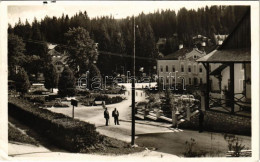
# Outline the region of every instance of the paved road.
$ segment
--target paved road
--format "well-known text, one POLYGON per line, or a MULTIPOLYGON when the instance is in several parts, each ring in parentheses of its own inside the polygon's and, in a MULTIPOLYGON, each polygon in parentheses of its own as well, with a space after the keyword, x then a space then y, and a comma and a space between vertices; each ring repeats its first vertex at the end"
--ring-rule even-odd
MULTIPOLYGON (((136 144, 141 146, 152 147, 156 148, 158 152, 177 155, 182 156, 185 149, 185 142, 190 140, 192 138, 196 139, 197 146, 197 150, 208 151, 213 156, 224 156, 227 149, 227 143, 224 139, 222 134, 218 133, 209 133, 211 132, 198 133, 197 131, 185 130, 172 129, 169 124, 149 121, 137 121, 136 126, 136 144)), ((105 126, 105 120, 103 116, 103 108, 100 106, 96 106, 88 107, 80 105, 75 110, 75 118, 88 122, 93 123, 97 127, 97 131, 107 136, 130 142, 131 138, 131 107, 129 107, 131 104, 131 97, 130 84, 125 85, 128 91, 125 94, 126 100, 120 103, 111 105, 107 105, 111 117, 112 112, 115 106, 119 110, 120 116, 120 125, 113 125, 113 119, 110 119, 110 126, 105 126)), ((62 113, 66 115, 71 116, 72 108, 71 107, 67 108, 51 108, 50 110, 55 112, 62 113)), ((243 136, 238 136, 243 140, 243 144, 250 149, 251 147, 251 137, 243 136)), ((137 90, 136 101, 145 101, 145 96, 141 90, 137 90)))

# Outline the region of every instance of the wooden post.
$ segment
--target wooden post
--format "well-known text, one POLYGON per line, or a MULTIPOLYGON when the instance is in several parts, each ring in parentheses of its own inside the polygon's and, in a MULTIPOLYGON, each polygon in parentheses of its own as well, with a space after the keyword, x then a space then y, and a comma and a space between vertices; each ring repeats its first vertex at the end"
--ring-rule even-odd
POLYGON ((234 112, 235 103, 234 102, 234 90, 235 86, 234 81, 234 63, 231 63, 230 66, 230 96, 231 110, 232 115, 234 112))
POLYGON ((209 68, 209 63, 206 63, 206 67, 205 65, 206 69, 206 86, 205 101, 205 110, 209 110, 209 98, 210 84, 209 68))
POLYGON ((176 111, 173 110, 172 113, 172 126, 175 127, 177 126, 177 118, 176 111))
POLYGON ((74 106, 73 104, 72 115, 73 120, 74 118, 74 106))

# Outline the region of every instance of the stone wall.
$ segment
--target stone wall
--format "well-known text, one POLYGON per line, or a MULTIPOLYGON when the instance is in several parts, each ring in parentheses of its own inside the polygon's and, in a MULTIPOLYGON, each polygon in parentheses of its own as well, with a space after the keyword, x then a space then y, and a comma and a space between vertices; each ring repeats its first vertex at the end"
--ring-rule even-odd
MULTIPOLYGON (((211 111, 205 111, 204 114, 204 129, 205 131, 209 131, 225 133, 239 134, 246 135, 251 135, 251 119, 250 117, 246 117, 228 114, 226 113, 211 111)), ((199 112, 191 117, 190 121, 185 121, 179 124, 179 128, 193 129, 198 130, 199 128, 199 112)))

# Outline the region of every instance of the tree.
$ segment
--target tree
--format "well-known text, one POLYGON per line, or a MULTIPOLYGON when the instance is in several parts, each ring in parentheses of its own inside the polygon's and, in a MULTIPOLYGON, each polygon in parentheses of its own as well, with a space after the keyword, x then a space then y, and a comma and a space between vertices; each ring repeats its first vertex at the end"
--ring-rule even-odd
POLYGON ((67 60, 69 65, 75 73, 77 70, 79 75, 82 74, 86 73, 87 67, 89 63, 92 63, 97 60, 97 57, 98 53, 95 46, 94 41, 90 38, 89 33, 88 31, 81 27, 77 27, 79 28, 74 28, 69 30, 65 35, 67 42, 67 46, 66 50, 67 50, 69 55, 67 60))
POLYGON ((53 88, 55 88, 57 86, 58 82, 58 75, 55 67, 52 63, 48 65, 47 66, 45 69, 44 74, 45 82, 44 84, 47 89, 50 89, 51 87, 53 93, 53 88))
POLYGON ((18 67, 23 65, 25 63, 26 59, 25 55, 24 54, 25 49, 25 45, 22 40, 21 38, 16 35, 13 34, 9 34, 8 37, 8 69, 10 73, 10 78, 12 78, 15 72, 16 74, 17 72, 18 67))
POLYGON ((28 76, 26 72, 23 68, 20 68, 18 73, 15 78, 15 81, 16 91, 23 93, 22 94, 26 93, 29 89, 31 85, 30 84, 28 76))
POLYGON ((70 68, 67 66, 66 66, 63 71, 60 78, 59 77, 58 90, 59 95, 64 96, 74 96, 76 93, 75 84, 75 80, 74 75, 70 68))
POLYGON ((38 65, 43 65, 43 63, 41 59, 38 55, 33 55, 31 56, 27 56, 27 61, 25 66, 24 66, 26 70, 29 74, 33 74, 34 75, 34 79, 37 80, 38 78, 38 73, 42 71, 41 70, 43 69, 43 67, 38 65))

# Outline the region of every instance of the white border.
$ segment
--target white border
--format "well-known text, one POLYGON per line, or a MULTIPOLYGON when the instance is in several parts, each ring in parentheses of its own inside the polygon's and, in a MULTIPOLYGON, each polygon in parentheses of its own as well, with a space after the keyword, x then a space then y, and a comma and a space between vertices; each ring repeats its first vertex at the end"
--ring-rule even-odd
MULTIPOLYGON (((101 156, 98 158, 94 158, 90 154, 88 159, 84 159, 79 155, 76 154, 65 158, 61 155, 60 157, 32 158, 27 158, 27 160, 69 160, 73 161, 76 160, 99 161, 132 161, 137 160, 148 161, 156 161, 160 160, 167 161, 174 161, 172 160, 184 161, 191 160, 200 162, 212 160, 217 161, 250 161, 257 161, 259 158, 259 91, 259 1, 188 1, 180 1, 172 3, 182 4, 185 8, 186 3, 193 4, 202 3, 206 5, 251 5, 251 37, 252 47, 251 51, 252 81, 252 144, 252 151, 253 153, 251 158, 194 158, 190 159, 186 158, 170 159, 151 158, 147 157, 143 158, 137 158, 133 156, 117 157, 110 157, 101 156)), ((21 2, 14 1, 10 2, 0 2, 0 23, 1 21, 0 30, 0 53, 1 55, 0 60, 1 64, 0 65, 0 92, 0 106, 1 104, 0 113, 0 160, 8 158, 7 155, 8 151, 7 134, 7 47, 7 7, 11 5, 42 5, 42 1, 25 1, 21 2)), ((47 5, 56 5, 58 8, 58 5, 85 5, 89 3, 97 3, 92 1, 91 2, 75 1, 71 2, 65 1, 57 1, 56 4, 51 4, 49 0, 47 5)), ((135 2, 138 3, 153 3, 153 1, 147 2, 148 1, 135 2)), ((114 2, 104 1, 101 3, 121 3, 119 2, 114 2)), ((19 160, 26 160, 26 158, 19 158, 19 160)), ((161 3, 165 3, 162 0, 161 3)))

